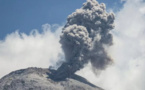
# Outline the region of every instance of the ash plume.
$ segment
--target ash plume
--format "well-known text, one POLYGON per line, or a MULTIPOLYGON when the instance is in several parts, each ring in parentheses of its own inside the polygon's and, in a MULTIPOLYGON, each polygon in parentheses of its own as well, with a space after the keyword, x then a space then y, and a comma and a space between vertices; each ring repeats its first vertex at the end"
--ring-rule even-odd
POLYGON ((62 64, 60 68, 59 67, 56 74, 54 75, 59 76, 60 76, 65 73, 64 77, 68 77, 69 75, 74 73, 78 70, 84 67, 84 65, 88 63, 90 61, 93 68, 93 69, 102 70, 106 68, 111 62, 112 64, 112 59, 110 58, 105 50, 104 46, 108 46, 112 45, 113 36, 112 35, 110 32, 114 27, 114 20, 115 18, 113 13, 107 13, 106 10, 105 4, 100 4, 95 0, 86 0, 88 1, 83 4, 82 8, 76 10, 75 12, 68 16, 66 25, 64 26, 61 37, 60 42, 62 45, 63 50, 65 55, 66 62, 62 64))

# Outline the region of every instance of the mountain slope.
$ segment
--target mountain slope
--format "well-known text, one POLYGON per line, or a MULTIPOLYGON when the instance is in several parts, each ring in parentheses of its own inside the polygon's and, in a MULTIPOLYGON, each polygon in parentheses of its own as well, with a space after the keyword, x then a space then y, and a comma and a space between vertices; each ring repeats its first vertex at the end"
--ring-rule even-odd
POLYGON ((0 90, 104 90, 88 82, 87 80, 80 76, 76 75, 72 75, 71 77, 64 80, 58 81, 53 80, 50 76, 50 75, 52 72, 52 71, 48 69, 36 68, 27 68, 29 69, 24 69, 16 71, 13 72, 7 75, 1 79, 0 80, 0 90))

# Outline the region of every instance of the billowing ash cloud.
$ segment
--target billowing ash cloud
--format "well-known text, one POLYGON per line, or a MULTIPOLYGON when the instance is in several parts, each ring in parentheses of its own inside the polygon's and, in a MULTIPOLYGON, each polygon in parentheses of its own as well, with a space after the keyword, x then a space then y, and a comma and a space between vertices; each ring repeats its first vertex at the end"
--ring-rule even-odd
POLYGON ((108 46, 112 45, 112 34, 109 33, 112 28, 113 30, 114 26, 114 14, 112 13, 107 13, 105 9, 106 9, 105 4, 100 4, 95 0, 87 0, 87 2, 83 4, 82 8, 76 10, 75 12, 68 16, 66 25, 64 27, 62 33, 60 42, 64 51, 66 60, 66 63, 62 64, 62 65, 58 70, 58 72, 64 68, 66 69, 66 66, 69 68, 67 71, 73 73, 74 73, 78 70, 84 67, 84 65, 90 61, 93 67, 93 68, 101 70, 106 68, 106 66, 112 62, 111 58, 107 55, 107 53, 104 48, 104 46, 108 46))

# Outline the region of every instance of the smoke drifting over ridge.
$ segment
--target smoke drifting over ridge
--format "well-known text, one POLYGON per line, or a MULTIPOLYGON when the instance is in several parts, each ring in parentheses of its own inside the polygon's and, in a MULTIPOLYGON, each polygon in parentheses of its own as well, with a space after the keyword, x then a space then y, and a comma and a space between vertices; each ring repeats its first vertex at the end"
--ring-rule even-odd
POLYGON ((100 4, 95 0, 86 0, 88 1, 83 4, 82 8, 76 10, 75 12, 68 16, 66 25, 64 26, 61 37, 60 42, 62 45, 63 50, 65 55, 66 62, 62 64, 63 65, 59 68, 58 68, 56 76, 59 76, 59 74, 69 72, 67 73, 72 74, 84 67, 84 65, 88 63, 90 61, 94 69, 102 70, 106 68, 106 66, 112 63, 112 59, 108 56, 106 51, 105 50, 104 46, 108 46, 112 45, 112 34, 109 33, 112 28, 113 30, 114 26, 114 20, 115 18, 113 13, 107 13, 105 9, 106 9, 105 4, 100 4))

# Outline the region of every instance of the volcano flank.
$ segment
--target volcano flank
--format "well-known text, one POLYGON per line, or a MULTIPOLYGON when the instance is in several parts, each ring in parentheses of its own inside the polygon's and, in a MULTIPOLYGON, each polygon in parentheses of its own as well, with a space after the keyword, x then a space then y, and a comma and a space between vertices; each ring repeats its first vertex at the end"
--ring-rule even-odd
POLYGON ((28 69, 24 69, 16 71, 15 71, 7 75, 1 79, 0 80, 0 90, 104 90, 90 83, 84 78, 75 74, 68 78, 60 80, 56 80, 52 79, 49 75, 54 71, 48 69, 36 68, 26 68, 28 69))

